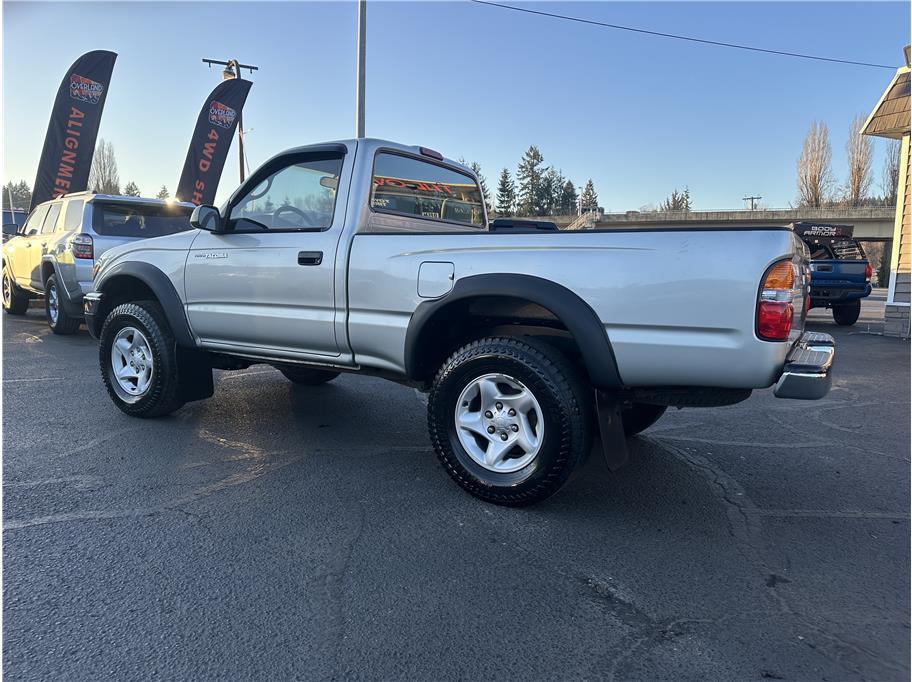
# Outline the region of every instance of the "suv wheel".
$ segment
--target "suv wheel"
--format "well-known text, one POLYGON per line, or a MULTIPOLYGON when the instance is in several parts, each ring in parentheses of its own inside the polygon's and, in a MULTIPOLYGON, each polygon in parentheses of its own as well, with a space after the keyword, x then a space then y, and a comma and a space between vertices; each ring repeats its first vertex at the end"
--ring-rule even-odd
POLYGON ((473 342, 457 350, 444 364, 436 376, 428 400, 428 421, 431 440, 439 458, 451 477, 468 492, 486 501, 509 506, 523 506, 543 500, 558 491, 588 451, 591 439, 591 417, 586 398, 588 391, 580 374, 562 354, 550 345, 533 340, 493 337, 473 342))
POLYGON ((861 306, 861 299, 849 303, 840 305, 833 306, 833 316, 836 323, 841 326, 849 326, 854 325, 860 316, 861 306))
POLYGON ((99 357, 102 376, 106 389, 116 406, 130 416, 155 417, 168 414, 182 406, 175 341, 159 305, 153 301, 141 301, 121 305, 113 309, 106 318, 99 338, 99 357))
POLYGON ((29 295, 17 287, 7 267, 4 267, 2 275, 2 306, 6 313, 14 315, 22 315, 26 313, 29 303, 29 295))
POLYGON ((299 367, 281 366, 276 368, 289 380, 294 383, 299 385, 314 386, 327 383, 339 376, 340 372, 336 371, 322 370, 306 367, 299 367))
POLYGON ((622 411, 622 420, 624 432, 627 437, 635 435, 645 430, 657 422, 665 412, 667 408, 666 406, 641 403, 634 403, 630 406, 622 411))
POLYGON ((51 275, 45 283, 45 309, 48 325, 55 334, 68 335, 75 333, 83 320, 78 317, 72 317, 66 311, 62 303, 63 292, 57 282, 56 275, 51 275))

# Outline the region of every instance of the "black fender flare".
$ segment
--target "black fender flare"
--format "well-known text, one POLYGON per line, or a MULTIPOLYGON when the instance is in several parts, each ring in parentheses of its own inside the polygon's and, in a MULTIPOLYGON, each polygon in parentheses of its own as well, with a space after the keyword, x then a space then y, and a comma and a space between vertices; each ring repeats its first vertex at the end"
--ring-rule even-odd
MULTIPOLYGON (((50 254, 43 254, 40 268, 43 270, 45 263, 50 263, 53 273, 56 277, 59 286, 62 291, 62 295, 59 300, 66 313, 72 316, 79 317, 83 317, 82 298, 82 292, 80 289, 76 301, 71 297, 71 293, 67 289, 65 280, 60 270, 60 266, 56 258, 50 254)), ((46 283, 42 273, 42 285, 46 283)))
POLYGON ((162 308, 172 332, 179 347, 193 349, 197 347, 187 319, 183 303, 173 284, 166 274, 150 263, 134 261, 123 261, 106 268, 94 282, 94 289, 106 296, 116 284, 117 277, 129 277, 139 280, 153 292, 162 308))
POLYGON ((619 389, 623 386, 609 338, 600 319, 591 307, 574 292, 553 281, 530 275, 516 274, 480 274, 458 279, 450 293, 438 299, 422 302, 413 313, 407 330, 405 344, 405 366, 407 375, 414 380, 420 377, 419 346, 423 329, 440 309, 456 301, 481 296, 501 296, 527 300, 548 310, 561 321, 573 337, 581 351, 588 374, 594 386, 603 389, 619 389))

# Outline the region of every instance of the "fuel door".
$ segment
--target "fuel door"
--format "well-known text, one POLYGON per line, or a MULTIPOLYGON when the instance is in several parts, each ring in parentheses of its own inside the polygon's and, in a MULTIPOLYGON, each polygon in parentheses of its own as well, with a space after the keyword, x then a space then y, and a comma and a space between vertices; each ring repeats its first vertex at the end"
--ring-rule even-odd
POLYGON ((418 296, 424 298, 437 298, 443 296, 452 290, 454 281, 454 264, 450 262, 422 262, 419 268, 418 279, 418 296))

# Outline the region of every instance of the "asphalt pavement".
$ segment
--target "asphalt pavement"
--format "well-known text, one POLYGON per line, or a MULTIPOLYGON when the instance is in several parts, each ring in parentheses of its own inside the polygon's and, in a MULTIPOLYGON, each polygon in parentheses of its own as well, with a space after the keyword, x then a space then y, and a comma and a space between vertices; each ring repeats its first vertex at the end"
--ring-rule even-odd
POLYGON ((778 401, 766 390, 733 407, 674 411, 630 444, 632 462, 614 475, 593 456, 558 496, 529 509, 506 509, 479 502, 450 482, 428 445, 423 398, 413 390, 373 378, 344 376, 321 388, 296 387, 268 366, 217 375, 216 396, 158 420, 128 419, 110 403, 99 377, 96 345, 83 330, 74 337, 55 337, 44 324, 40 309, 3 321, 3 673, 11 679, 422 679, 909 680, 910 628, 910 344, 877 335, 877 300, 871 300, 857 326, 837 329, 827 311, 813 311, 813 328, 835 334, 838 345, 833 390, 823 401, 778 401))

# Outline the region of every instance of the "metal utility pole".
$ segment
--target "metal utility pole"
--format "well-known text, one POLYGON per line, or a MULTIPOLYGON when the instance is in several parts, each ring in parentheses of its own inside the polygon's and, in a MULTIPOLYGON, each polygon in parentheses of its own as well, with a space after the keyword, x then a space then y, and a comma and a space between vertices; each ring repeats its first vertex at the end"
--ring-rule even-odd
POLYGON ((762 196, 749 196, 741 198, 744 201, 750 201, 750 209, 751 211, 755 210, 756 206, 756 202, 763 198, 762 196))
MULTIPOLYGON (((210 67, 214 64, 221 65, 225 67, 222 73, 223 80, 227 80, 241 77, 241 69, 247 69, 251 72, 258 70, 258 66, 242 64, 235 60, 222 61, 204 58, 201 60, 210 67)), ((245 158, 243 140, 244 133, 243 129, 242 112, 238 111, 239 169, 240 183, 245 182, 245 158)))
POLYGON ((361 138, 365 136, 365 90, 366 74, 365 70, 366 52, 366 0, 358 0, 358 31, 357 83, 356 98, 356 137, 361 138))

